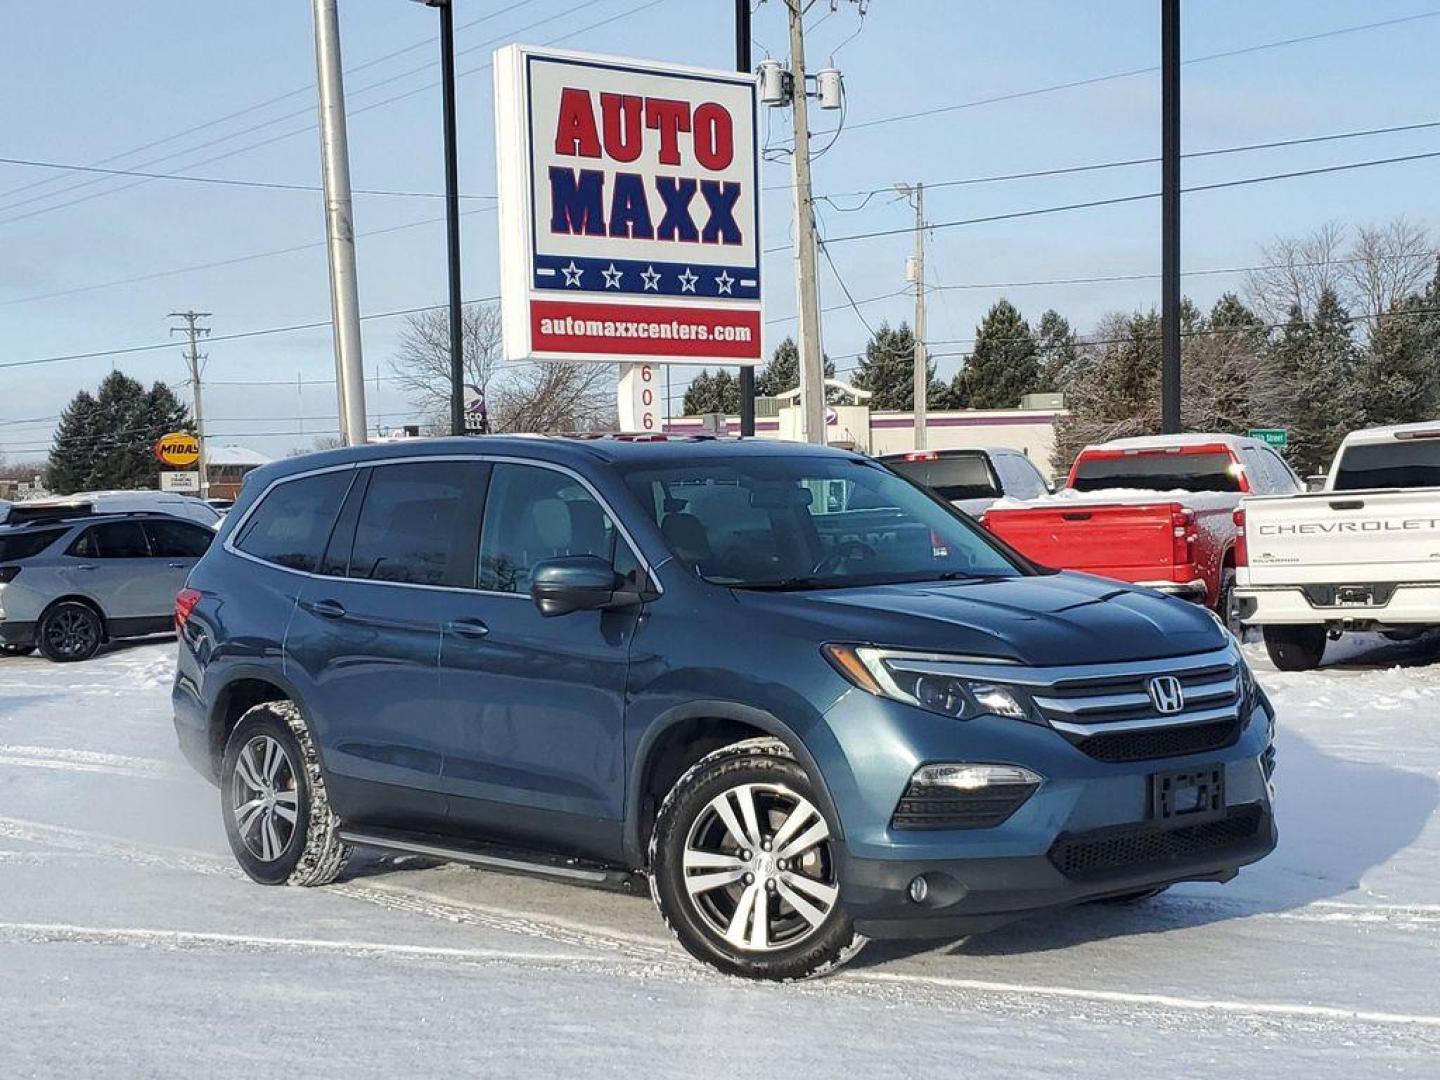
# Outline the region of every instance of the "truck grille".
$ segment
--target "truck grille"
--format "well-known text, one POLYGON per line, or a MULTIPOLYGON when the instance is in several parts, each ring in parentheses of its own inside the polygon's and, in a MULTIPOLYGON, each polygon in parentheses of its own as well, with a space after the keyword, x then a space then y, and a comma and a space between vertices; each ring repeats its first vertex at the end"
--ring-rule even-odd
POLYGON ((1160 869, 1171 863, 1183 862, 1243 846, 1258 836, 1266 818, 1260 804, 1249 804, 1233 808, 1227 816, 1217 821, 1163 830, 1150 825, 1105 829, 1061 837, 1050 849, 1048 857, 1057 870, 1071 878, 1150 868, 1160 869))
POLYGON ((1063 670, 1040 684, 1027 685, 1037 708, 1050 726, 1086 754, 1105 762, 1129 762, 1207 752, 1226 747, 1237 739, 1241 728, 1243 687, 1238 658, 1231 648, 1205 654, 1130 665, 1101 665, 1063 670), (1184 702, 1177 711, 1161 714, 1150 694, 1151 679, 1169 676, 1177 680, 1184 702))

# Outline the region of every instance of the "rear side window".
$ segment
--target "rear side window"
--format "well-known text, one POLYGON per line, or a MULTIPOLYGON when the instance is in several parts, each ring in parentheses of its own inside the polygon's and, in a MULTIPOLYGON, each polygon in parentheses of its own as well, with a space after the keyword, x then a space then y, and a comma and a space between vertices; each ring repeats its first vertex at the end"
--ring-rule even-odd
MULTIPOLYGON (((597 501, 579 481, 566 474, 547 468, 499 463, 492 474, 481 536, 479 588, 492 592, 527 592, 533 567, 540 560, 569 555, 597 555, 615 562, 618 530, 597 501)), ((636 564, 623 541, 619 546, 624 555, 616 569, 623 574, 633 569, 636 564)))
POLYGON ((998 454, 995 460, 996 469, 1003 475, 1006 496, 1023 499, 1034 498, 1047 493, 1044 479, 1024 455, 1017 453, 998 454))
POLYGON ((0 563, 27 559, 39 554, 67 532, 67 528, 31 531, 27 532, 0 536, 0 563))
POLYGON ((152 520, 144 522, 144 528, 148 536, 152 553, 157 557, 180 558, 199 558, 205 554, 214 535, 212 531, 202 526, 184 522, 165 520, 152 520))
POLYGON ((1412 440, 1387 443, 1353 445, 1342 452, 1333 490, 1358 490, 1378 488, 1401 488, 1440 487, 1440 439, 1412 440))
POLYGON ((988 464, 980 454, 968 454, 944 457, 928 460, 890 460, 885 463, 894 471, 907 478, 931 489, 947 500, 999 498, 1000 491, 988 464))
POLYGON ((476 461, 432 461, 381 466, 373 469, 355 527, 355 536, 348 563, 348 577, 372 580, 440 586, 474 587, 481 510, 489 467, 476 461))
POLYGON ((1135 453, 1082 455, 1078 462, 1072 485, 1076 490, 1087 491, 1115 488, 1160 491, 1181 490, 1191 492, 1240 492, 1239 470, 1232 468, 1234 463, 1229 454, 1222 452, 1183 453, 1179 452, 1135 453))
POLYGON ((125 559, 150 557, 150 552, 144 531, 138 521, 117 521, 88 527, 71 546, 69 554, 76 557, 91 559, 125 559))
POLYGON ((262 500, 243 527, 234 544, 239 550, 260 559, 285 567, 309 572, 315 570, 327 541, 339 506, 353 477, 353 471, 344 470, 308 476, 278 484, 262 500))

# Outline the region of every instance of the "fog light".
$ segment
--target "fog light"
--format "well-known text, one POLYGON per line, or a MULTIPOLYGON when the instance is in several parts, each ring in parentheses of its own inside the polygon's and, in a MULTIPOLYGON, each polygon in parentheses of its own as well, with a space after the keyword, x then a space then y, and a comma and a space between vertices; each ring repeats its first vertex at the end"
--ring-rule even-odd
POLYGON ((928 895, 929 891, 929 887, 927 882, 923 875, 917 877, 912 880, 909 886, 909 895, 912 901, 918 904, 923 903, 928 895))
POLYGON ((1038 785, 1043 778, 1029 769, 1012 765, 972 764, 942 764, 925 766, 915 773, 912 782, 919 784, 952 787, 967 791, 974 791, 990 787, 1021 785, 1038 785))

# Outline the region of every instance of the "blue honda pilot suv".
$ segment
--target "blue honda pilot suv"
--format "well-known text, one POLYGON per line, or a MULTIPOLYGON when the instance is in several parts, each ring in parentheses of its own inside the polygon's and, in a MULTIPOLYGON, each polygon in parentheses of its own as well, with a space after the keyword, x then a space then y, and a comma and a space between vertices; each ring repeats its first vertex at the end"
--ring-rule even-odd
POLYGON ((596 884, 648 882, 662 916, 688 951, 726 972, 771 980, 810 977, 844 963, 868 937, 959 937, 1063 904, 1149 895, 1179 880, 1223 881, 1272 850, 1273 713, 1230 635, 1203 608, 1109 580, 1035 567, 929 493, 864 457, 834 450, 749 440, 489 437, 368 446, 291 459, 256 471, 178 600, 179 666, 173 693, 178 740, 191 762, 219 784, 225 826, 238 863, 258 883, 316 885, 334 880, 355 843, 596 884))

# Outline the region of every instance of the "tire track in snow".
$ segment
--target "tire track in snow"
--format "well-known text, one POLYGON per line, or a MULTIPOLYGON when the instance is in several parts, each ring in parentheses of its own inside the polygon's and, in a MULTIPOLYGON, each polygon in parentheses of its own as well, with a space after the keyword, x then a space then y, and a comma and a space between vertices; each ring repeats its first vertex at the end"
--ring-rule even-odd
POLYGON ((0 765, 9 765, 128 776, 146 779, 174 779, 184 775, 183 771, 171 762, 91 751, 46 747, 22 746, 0 744, 0 765))

